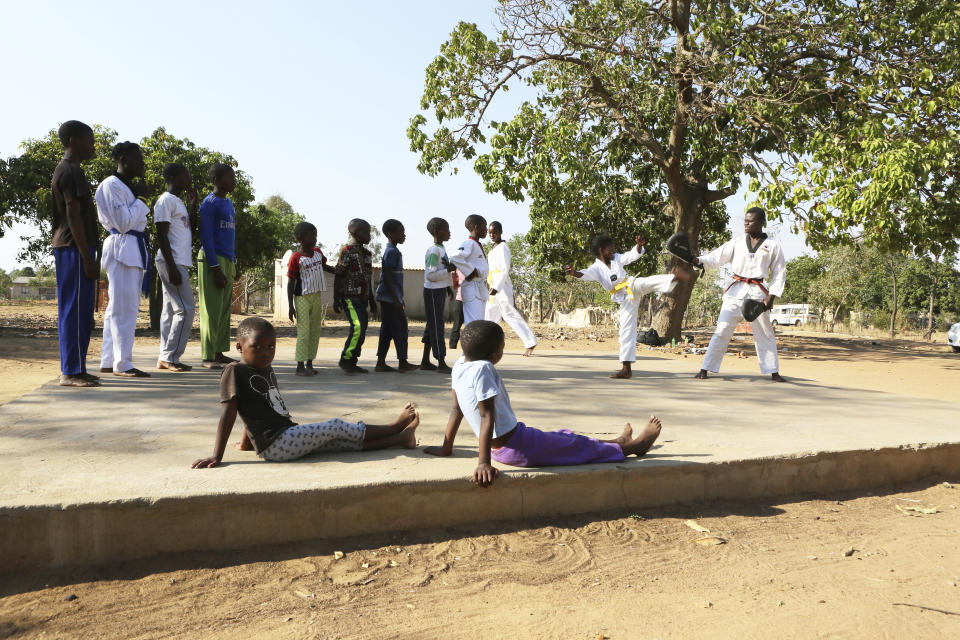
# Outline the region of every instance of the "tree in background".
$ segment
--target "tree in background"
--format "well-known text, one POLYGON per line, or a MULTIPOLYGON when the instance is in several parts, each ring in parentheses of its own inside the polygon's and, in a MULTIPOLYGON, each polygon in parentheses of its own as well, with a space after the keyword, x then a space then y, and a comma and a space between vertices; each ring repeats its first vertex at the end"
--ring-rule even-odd
MULTIPOLYGON (((294 249, 297 243, 294 237, 294 227, 304 219, 285 199, 278 195, 272 195, 264 203, 254 205, 248 209, 246 223, 253 232, 241 235, 239 230, 237 236, 237 257, 241 275, 242 307, 248 313, 251 296, 256 293, 272 290, 275 274, 275 260, 285 254, 288 249, 294 249)), ((269 296, 272 305, 273 296, 269 296)))
POLYGON ((783 303, 792 304, 805 304, 810 302, 810 287, 814 280, 825 271, 824 263, 821 258, 808 255, 802 255, 787 262, 785 278, 786 282, 784 291, 781 299, 783 303))
MULTIPOLYGON (((845 175, 844 152, 852 150, 866 163, 875 149, 849 136, 849 124, 877 143, 890 119, 932 109, 916 103, 925 92, 936 96, 934 113, 948 123, 957 104, 956 78, 958 3, 868 0, 856 3, 773 0, 769 2, 694 0, 499 0, 495 38, 488 37, 475 24, 459 23, 427 69, 421 108, 436 119, 429 132, 424 114, 414 116, 407 132, 421 172, 434 176, 459 159, 471 159, 486 188, 516 202, 529 197, 534 256, 540 265, 585 264, 585 238, 602 229, 627 236, 642 228, 656 247, 673 230, 688 232, 694 245, 715 246, 726 228, 724 199, 735 193, 744 174, 775 214, 814 193, 809 186, 788 182, 802 179, 812 157, 812 182, 827 180, 818 171, 845 175), (525 83, 537 94, 534 101, 523 101, 508 122, 488 121, 487 114, 496 97, 517 83, 525 83), (906 100, 894 87, 909 86, 906 100)), ((811 206, 800 221, 815 240, 837 240, 833 227, 846 231, 862 219, 863 205, 847 189, 827 207, 811 206)), ((911 175, 947 185, 944 159, 957 130, 939 127, 931 134, 917 123, 898 129, 899 149, 925 144, 943 133, 948 141, 926 151, 939 161, 911 164, 911 175)), ((678 337, 692 282, 667 297, 654 325, 666 337, 678 337)), ((915 209, 907 189, 898 188, 885 201, 891 214, 909 228, 915 209)), ((885 191, 904 177, 891 171, 861 173, 859 190, 885 191)), ((651 270, 656 262, 651 255, 641 268, 651 270)), ((952 219, 947 207, 941 217, 952 219)))

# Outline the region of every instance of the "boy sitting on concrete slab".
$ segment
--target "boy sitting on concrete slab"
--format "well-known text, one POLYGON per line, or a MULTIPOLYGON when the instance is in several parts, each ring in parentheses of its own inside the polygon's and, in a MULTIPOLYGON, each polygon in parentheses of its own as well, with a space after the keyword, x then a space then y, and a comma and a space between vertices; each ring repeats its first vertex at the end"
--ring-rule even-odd
POLYGON ((628 422, 623 432, 617 439, 602 441, 564 429, 548 432, 527 426, 516 418, 502 380, 494 365, 502 359, 505 343, 504 332, 498 324, 480 319, 466 325, 461 336, 461 347, 464 353, 454 366, 452 374, 453 402, 442 447, 426 447, 425 453, 444 457, 451 455, 454 440, 463 417, 479 438, 479 461, 474 473, 474 482, 482 488, 491 485, 500 472, 491 466, 491 458, 503 464, 520 467, 561 466, 605 462, 622 462, 626 455, 643 456, 651 447, 661 432, 660 420, 653 415, 639 437, 633 439, 631 426, 628 422))
POLYGON ((211 468, 220 464, 238 413, 245 423, 244 436, 239 446, 241 450, 255 449, 260 458, 273 462, 291 461, 318 451, 352 451, 381 449, 391 447, 415 448, 416 444, 415 431, 419 423, 419 414, 409 402, 395 421, 385 425, 372 425, 362 422, 352 423, 338 418, 307 424, 298 424, 293 421, 279 392, 276 377, 271 367, 276 347, 276 332, 272 324, 260 317, 247 317, 237 327, 237 345, 242 361, 226 364, 219 384, 222 408, 213 456, 194 461, 192 468, 211 468))

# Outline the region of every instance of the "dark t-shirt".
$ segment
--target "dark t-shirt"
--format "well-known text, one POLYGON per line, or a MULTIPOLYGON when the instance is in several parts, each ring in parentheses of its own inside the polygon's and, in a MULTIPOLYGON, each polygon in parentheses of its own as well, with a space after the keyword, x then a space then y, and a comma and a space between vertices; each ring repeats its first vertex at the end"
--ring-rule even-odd
POLYGON ((246 429, 258 453, 264 450, 286 429, 297 424, 292 420, 278 389, 277 380, 272 368, 258 369, 241 362, 234 362, 225 366, 220 383, 220 395, 221 403, 228 402, 235 397, 238 404, 238 413, 244 422, 246 429))
POLYGON ((52 237, 52 247, 56 249, 76 246, 67 216, 67 206, 74 201, 79 201, 82 225, 88 246, 94 251, 98 246, 98 223, 93 199, 85 173, 79 164, 72 163, 66 159, 62 159, 55 170, 51 185, 54 203, 52 237))
POLYGON ((398 302, 403 302, 403 268, 402 255, 395 245, 388 243, 381 261, 381 272, 380 281, 376 293, 376 300, 387 302, 395 302, 393 292, 384 278, 386 269, 391 269, 390 274, 396 290, 402 299, 398 302))

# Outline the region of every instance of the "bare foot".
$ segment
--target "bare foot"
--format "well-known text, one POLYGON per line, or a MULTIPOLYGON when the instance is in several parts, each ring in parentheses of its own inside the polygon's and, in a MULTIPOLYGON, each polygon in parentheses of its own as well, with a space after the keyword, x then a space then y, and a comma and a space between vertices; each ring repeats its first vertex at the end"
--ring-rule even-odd
POLYGON ((428 361, 422 361, 419 367, 422 370, 437 370, 438 366, 428 361))
POLYGON ((408 402, 403 408, 396 420, 388 426, 402 428, 407 426, 415 419, 419 420, 418 413, 414 404, 408 402))
POLYGON ((69 387, 91 387, 100 386, 99 382, 85 379, 79 375, 61 375, 59 379, 59 385, 69 387))
POLYGON ((227 356, 222 353, 217 353, 215 358, 215 362, 222 364, 227 364, 238 361, 234 359, 227 356))
POLYGON ((306 377, 313 375, 310 371, 304 368, 302 368, 298 367, 296 370, 295 375, 299 376, 306 377))
POLYGON ((85 372, 81 373, 77 375, 84 380, 91 382, 99 382, 101 377, 85 372))
POLYGON ((100 367, 99 371, 102 373, 113 373, 113 368, 111 367, 100 367))
POLYGON ((609 375, 609 378, 614 379, 628 379, 632 378, 632 372, 630 369, 622 368, 622 369, 609 375))
POLYGON ((783 378, 778 372, 774 372, 776 373, 771 374, 771 380, 772 380, 776 382, 786 382, 785 378, 783 378))
POLYGON ((405 448, 412 449, 416 448, 417 444, 416 433, 416 429, 419 425, 419 414, 414 408, 414 419, 402 430, 401 435, 403 438, 401 446, 405 448))
POLYGON ((705 370, 701 370, 695 375, 695 379, 697 379, 704 380, 708 378, 707 371, 705 370))
POLYGON ((629 422, 625 424, 625 427, 622 433, 615 441, 622 445, 630 441, 633 436, 633 432, 631 424, 629 422))
POLYGON ((408 362, 409 361, 401 361, 398 366, 398 370, 401 372, 405 372, 418 370, 419 368, 418 366, 408 362))
POLYGON ((376 372, 396 372, 397 370, 384 363, 378 363, 373 370, 376 372))
POLYGON ((535 344, 534 346, 526 348, 522 355, 525 357, 529 357, 533 355, 533 352, 536 346, 535 344))
POLYGON ((180 363, 173 363, 165 361, 158 361, 156 368, 162 370, 170 370, 174 372, 188 372, 193 368, 189 365, 187 365, 180 363))
POLYGON ((248 440, 244 439, 237 442, 233 445, 237 450, 244 451, 252 451, 255 449, 248 440))
POLYGON ((202 367, 210 369, 222 369, 223 365, 215 361, 203 360, 202 363, 202 367))
POLYGON ((632 441, 627 445, 630 449, 629 453, 641 456, 648 452, 660 434, 662 429, 662 425, 659 419, 655 416, 651 416, 650 420, 641 433, 638 438, 632 441))

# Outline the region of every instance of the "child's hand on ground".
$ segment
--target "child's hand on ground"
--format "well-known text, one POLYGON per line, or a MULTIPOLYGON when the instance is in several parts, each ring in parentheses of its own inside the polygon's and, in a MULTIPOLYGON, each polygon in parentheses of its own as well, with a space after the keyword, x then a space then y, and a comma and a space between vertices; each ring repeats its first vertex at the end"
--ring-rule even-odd
POLYGON ((221 461, 215 457, 207 457, 209 458, 199 459, 192 463, 191 468, 195 469, 208 468, 212 468, 218 466, 221 461))
POLYGON ((452 449, 447 449, 441 446, 430 446, 424 448, 424 453, 440 457, 449 457, 452 453, 452 449))
POLYGON ((499 471, 491 465, 486 463, 480 463, 474 471, 474 481, 477 486, 484 487, 492 485, 494 481, 499 474, 499 471))

